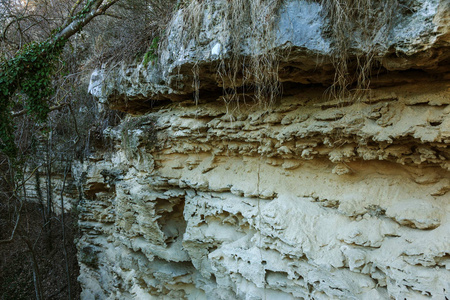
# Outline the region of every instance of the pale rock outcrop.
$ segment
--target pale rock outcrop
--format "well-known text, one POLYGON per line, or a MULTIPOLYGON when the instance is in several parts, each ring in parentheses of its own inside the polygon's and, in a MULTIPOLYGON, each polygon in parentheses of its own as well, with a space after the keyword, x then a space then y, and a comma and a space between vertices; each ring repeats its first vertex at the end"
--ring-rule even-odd
MULTIPOLYGON (((98 293, 103 298, 139 298, 143 295, 166 298, 270 299, 295 298, 386 299, 390 297, 413 299, 431 296, 437 299, 448 297, 450 277, 448 254, 450 242, 449 197, 450 181, 448 139, 440 125, 430 125, 428 120, 445 120, 449 118, 448 104, 432 105, 411 105, 398 88, 395 100, 391 88, 377 90, 390 96, 371 102, 367 100, 344 107, 334 107, 320 101, 320 91, 307 90, 286 98, 270 112, 242 111, 232 118, 221 103, 183 106, 174 105, 150 114, 128 120, 136 125, 131 129, 125 124, 108 132, 117 141, 114 153, 99 153, 95 160, 85 165, 85 198, 81 206, 84 210, 81 223, 84 233, 80 243, 80 251, 93 251, 99 262, 94 266, 81 260, 84 297, 98 293), (124 142, 123 128, 128 131, 129 140, 124 142), (392 111, 402 111, 397 116, 390 115, 392 111), (380 121, 395 118, 395 122, 380 121), (378 111, 376 119, 370 114, 378 111)), ((433 99, 434 94, 425 93, 413 96, 433 99)))
MULTIPOLYGON (((207 0, 199 2, 203 14, 199 19, 201 23, 196 41, 192 40, 185 46, 184 37, 190 35, 188 27, 181 12, 177 16, 167 30, 170 34, 164 53, 158 62, 147 66, 124 63, 119 67, 94 70, 88 90, 103 103, 108 103, 111 107, 135 113, 153 106, 155 100, 166 100, 177 101, 191 99, 196 88, 200 89, 201 98, 213 99, 222 94, 222 84, 226 87, 227 83, 217 81, 217 70, 221 62, 233 56, 231 33, 223 14, 229 2, 224 0, 207 0)), ((446 0, 399 0, 400 10, 393 16, 394 20, 386 41, 381 41, 380 49, 375 58, 380 62, 376 77, 372 78, 372 85, 382 85, 409 82, 424 76, 442 78, 442 72, 446 72, 450 56, 449 45, 449 20, 450 2, 446 0), (414 73, 400 76, 395 72, 418 68, 429 73, 414 73)), ((273 41, 268 45, 263 45, 268 41, 261 41, 256 37, 251 35, 241 43, 239 51, 242 56, 254 55, 261 48, 248 46, 253 44, 274 48, 280 61, 279 72, 280 81, 306 84, 331 83, 335 75, 331 60, 333 42, 328 35, 327 22, 322 11, 322 7, 315 1, 301 0, 285 0, 279 11, 279 16, 275 20, 273 41)), ((362 43, 355 32, 353 44, 349 46, 351 52, 364 51, 362 43)), ((249 24, 242 24, 243 28, 249 24)))
MULTIPOLYGON (((114 149, 99 149, 88 161, 74 166, 73 171, 83 189, 83 198, 80 204, 80 227, 83 234, 78 242, 82 299, 450 299, 450 104, 448 53, 448 1, 415 1, 418 9, 399 20, 392 32, 391 51, 385 56, 386 68, 390 70, 422 69, 385 73, 374 79, 374 90, 358 100, 333 101, 324 96, 326 87, 287 84, 283 97, 268 110, 247 102, 237 107, 215 100, 223 95, 218 90, 205 88, 200 95, 209 89, 208 97, 195 105, 190 88, 177 90, 167 82, 178 64, 183 72, 194 60, 206 67, 225 46, 216 46, 220 33, 204 29, 208 42, 193 46, 180 57, 162 65, 163 73, 145 67, 114 69, 107 78, 100 70, 92 77, 91 92, 112 106, 143 115, 126 118, 120 126, 107 129, 104 134, 113 142, 114 149), (173 103, 157 106, 161 98, 172 99, 173 103), (212 49, 212 56, 207 56, 205 49, 212 49)), ((304 24, 280 39, 280 45, 290 41, 306 61, 327 53, 330 42, 320 35, 323 20, 318 3, 302 1, 288 1, 281 13, 280 24, 285 24, 287 15, 294 24, 304 24)), ((295 75, 286 74, 285 80, 295 83, 319 78, 306 69, 295 75)), ((207 72, 202 74, 209 86, 213 80, 207 72)), ((298 67, 302 60, 293 59, 290 63, 298 67)), ((327 68, 325 62, 317 68, 327 68)))

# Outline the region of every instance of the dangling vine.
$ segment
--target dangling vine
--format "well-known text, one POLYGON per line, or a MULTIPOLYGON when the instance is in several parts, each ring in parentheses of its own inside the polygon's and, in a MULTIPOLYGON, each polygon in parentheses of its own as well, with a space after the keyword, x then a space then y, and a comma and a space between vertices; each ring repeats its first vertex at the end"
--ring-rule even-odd
POLYGON ((54 72, 56 62, 61 53, 66 41, 63 38, 56 41, 50 39, 41 43, 32 43, 26 46, 16 55, 12 59, 0 61, 0 151, 12 158, 16 157, 17 151, 14 139, 14 126, 12 120, 11 110, 13 105, 13 97, 20 95, 25 95, 25 108, 29 114, 35 117, 38 121, 42 121, 46 120, 49 110, 48 100, 53 93, 52 82, 52 76, 54 72))

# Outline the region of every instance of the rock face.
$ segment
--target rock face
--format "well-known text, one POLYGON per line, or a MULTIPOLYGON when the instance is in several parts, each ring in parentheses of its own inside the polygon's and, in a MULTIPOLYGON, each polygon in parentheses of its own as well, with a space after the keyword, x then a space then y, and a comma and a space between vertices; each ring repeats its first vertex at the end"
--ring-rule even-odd
MULTIPOLYGON (((96 70, 92 76, 89 91, 103 103, 107 103, 110 107, 134 113, 139 113, 154 106, 154 101, 168 100, 172 101, 191 100, 193 92, 200 91, 200 99, 213 100, 224 94, 222 90, 231 84, 216 71, 224 65, 228 65, 231 58, 237 55, 247 58, 252 55, 259 55, 258 51, 273 50, 279 62, 278 71, 280 81, 306 85, 315 84, 330 85, 335 77, 335 71, 332 63, 334 41, 328 37, 329 23, 325 18, 322 7, 314 1, 298 0, 282 0, 283 4, 278 11, 279 17, 273 20, 273 36, 267 38, 257 35, 239 39, 233 36, 233 30, 247 26, 246 18, 241 18, 243 23, 231 28, 225 18, 232 18, 226 13, 234 1, 220 0, 206 0, 204 1, 191 1, 199 4, 191 10, 202 11, 195 21, 200 23, 200 28, 189 29, 192 25, 184 20, 192 21, 180 12, 166 31, 170 32, 166 46, 158 63, 147 66, 124 64, 120 67, 96 70), (238 39, 239 45, 233 45, 238 39), (185 42, 186 37, 192 39, 185 42)), ((391 28, 386 34, 386 40, 376 41, 377 45, 364 45, 377 49, 373 59, 378 61, 372 82, 373 86, 410 82, 418 77, 428 77, 432 76, 436 79, 449 79, 442 74, 448 73, 450 39, 449 18, 450 4, 448 0, 399 0, 399 7, 393 17, 391 28), (414 75, 401 72, 409 69, 422 70, 414 75)), ((349 55, 354 55, 365 51, 359 26, 354 27, 355 32, 349 42, 349 55)), ((260 0, 245 0, 251 3, 265 2, 260 0)), ((353 62, 349 57, 348 65, 351 70, 353 62)), ((253 79, 249 78, 247 84, 251 84, 253 79)))
MULTIPOLYGON (((383 54, 385 72, 374 78, 371 92, 356 100, 331 100, 324 96, 327 87, 315 85, 329 82, 332 71, 326 60, 311 69, 319 56, 325 57, 331 44, 322 36, 320 5, 314 2, 288 1, 281 9, 276 43, 292 47, 292 54, 283 63, 280 78, 286 82, 283 97, 268 109, 246 102, 224 105, 217 80, 210 71, 200 72, 200 100, 196 105, 192 99, 191 73, 187 72, 196 62, 201 70, 207 70, 227 48, 218 24, 205 23, 203 43, 164 58, 160 66, 115 68, 105 77, 106 71, 99 70, 92 77, 91 92, 113 107, 142 115, 129 117, 119 126, 103 133, 113 142, 113 149, 100 149, 89 160, 74 167, 74 174, 83 187, 84 195, 79 208, 82 234, 78 245, 83 299, 444 299, 450 299, 450 137, 449 1, 414 1, 414 10, 403 16, 392 30, 389 51, 383 54), (295 31, 285 33, 289 19, 295 31), (177 75, 178 85, 172 82, 177 75)), ((211 10, 205 10, 205 20, 211 20, 211 10)), ((175 35, 178 22, 175 18, 172 28, 175 35)), ((218 6, 222 1, 204 1, 218 6)))

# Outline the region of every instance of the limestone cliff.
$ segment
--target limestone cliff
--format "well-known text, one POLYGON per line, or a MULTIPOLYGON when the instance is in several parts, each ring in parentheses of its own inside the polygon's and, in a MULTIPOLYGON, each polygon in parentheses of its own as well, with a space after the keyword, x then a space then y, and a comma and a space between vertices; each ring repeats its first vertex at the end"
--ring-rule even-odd
POLYGON ((411 9, 400 14, 390 33, 385 50, 376 57, 381 62, 379 75, 372 78, 372 90, 359 98, 334 100, 325 95, 334 73, 329 54, 332 43, 326 36, 326 20, 318 3, 305 1, 284 1, 276 25, 275 51, 290 51, 280 62, 280 79, 284 84, 283 96, 267 109, 248 100, 237 103, 224 103, 226 83, 214 74, 218 62, 228 55, 229 35, 219 19, 220 8, 226 1, 205 1, 199 39, 182 49, 176 38, 180 31, 180 19, 174 18, 165 56, 156 64, 119 67, 95 71, 91 80, 91 92, 109 106, 136 114, 126 118, 119 127, 107 129, 104 133, 113 143, 113 148, 98 149, 89 160, 74 167, 73 172, 85 191, 80 206, 80 227, 83 233, 78 245, 83 299, 444 299, 450 298, 450 89, 449 46, 450 2, 444 0, 402 1, 411 9), (199 92, 197 104, 192 92, 199 92))

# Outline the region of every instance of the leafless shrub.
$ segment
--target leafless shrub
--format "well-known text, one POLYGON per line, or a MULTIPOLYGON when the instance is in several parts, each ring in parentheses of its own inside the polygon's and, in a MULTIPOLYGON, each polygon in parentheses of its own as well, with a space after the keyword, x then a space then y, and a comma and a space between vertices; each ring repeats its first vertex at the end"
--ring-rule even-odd
MULTIPOLYGON (((72 0, 45 1, 27 0, 29 1, 0 0, 0 48, 4 58, 11 57, 15 52, 19 50, 25 45, 32 42, 38 42, 42 41, 50 36, 53 30, 63 25, 67 19, 67 15, 76 1, 72 0)), ((79 1, 81 5, 85 1, 79 1)))
POLYGON ((130 62, 138 57, 142 58, 152 45, 153 39, 159 39, 163 34, 174 12, 177 0, 126 0, 120 2, 112 8, 109 14, 102 19, 98 19, 86 29, 92 41, 93 38, 94 50, 90 62, 94 67, 103 63, 125 61, 130 62))

